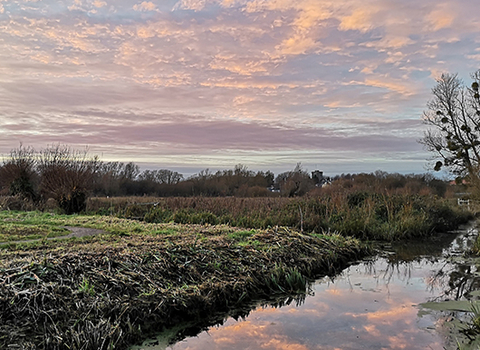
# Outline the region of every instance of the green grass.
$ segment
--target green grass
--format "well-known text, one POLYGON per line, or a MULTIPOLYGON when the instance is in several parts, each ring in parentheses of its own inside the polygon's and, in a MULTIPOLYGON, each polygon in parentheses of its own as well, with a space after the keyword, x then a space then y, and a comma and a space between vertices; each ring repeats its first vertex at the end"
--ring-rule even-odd
MULTIPOLYGON (((103 230, 105 235, 83 237, 81 240, 87 242, 109 242, 133 236, 170 237, 180 237, 196 232, 196 241, 205 240, 203 233, 199 232, 198 225, 170 223, 152 223, 109 216, 93 215, 63 215, 37 212, 28 212, 0 211, 0 242, 6 243, 16 241, 37 240, 33 242, 21 243, 12 243, 2 246, 2 249, 15 249, 34 248, 42 245, 47 246, 59 246, 56 242, 44 240, 48 237, 61 237, 69 233, 65 226, 82 227, 103 230)), ((207 224, 203 231, 209 235, 220 236, 239 242, 247 241, 257 230, 246 230, 223 225, 212 226, 207 224)), ((76 239, 71 237, 70 241, 76 239)))
POLYGON ((234 240, 243 241, 248 238, 255 234, 256 232, 255 230, 251 230, 247 231, 241 230, 243 231, 237 231, 227 234, 227 237, 234 240))
POLYGON ((240 247, 253 247, 259 249, 267 249, 267 247, 263 247, 265 246, 260 241, 256 240, 248 240, 246 241, 242 241, 237 243, 236 245, 240 247))
POLYGON ((87 295, 94 296, 95 294, 94 286, 91 283, 87 278, 84 278, 81 283, 78 289, 79 289, 80 292, 85 294, 87 295))
POLYGON ((40 239, 63 236, 70 232, 66 229, 61 227, 51 214, 47 214, 38 212, 16 212, 2 211, 0 214, 0 242, 5 242, 29 240, 40 239))

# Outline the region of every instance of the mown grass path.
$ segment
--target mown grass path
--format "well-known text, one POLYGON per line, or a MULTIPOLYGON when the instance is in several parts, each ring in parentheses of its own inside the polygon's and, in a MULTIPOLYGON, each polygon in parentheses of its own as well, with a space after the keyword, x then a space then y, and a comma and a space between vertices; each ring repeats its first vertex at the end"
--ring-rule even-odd
MULTIPOLYGON (((74 238, 78 238, 100 234, 105 233, 105 231, 97 229, 92 228, 78 227, 69 226, 61 227, 69 231, 70 233, 63 236, 49 237, 43 239, 50 240, 65 239, 74 238)), ((15 244, 32 243, 37 242, 41 240, 41 237, 36 239, 24 240, 19 240, 0 242, 0 245, 11 244, 15 244)))

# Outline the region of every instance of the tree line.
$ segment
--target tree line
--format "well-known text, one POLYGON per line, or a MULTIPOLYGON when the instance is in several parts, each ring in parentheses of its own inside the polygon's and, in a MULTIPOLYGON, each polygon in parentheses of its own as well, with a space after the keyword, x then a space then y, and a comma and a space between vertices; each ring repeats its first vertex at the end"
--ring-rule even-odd
POLYGON ((66 213, 84 211, 87 196, 94 196, 236 196, 255 197, 272 195, 271 189, 276 185, 278 189, 287 187, 290 195, 301 195, 314 185, 307 173, 298 167, 293 172, 280 174, 276 183, 274 173, 261 171, 255 172, 240 164, 231 170, 212 172, 206 169, 193 176, 186 178, 180 173, 166 169, 141 171, 139 166, 132 162, 108 162, 100 160, 98 156, 90 156, 87 150, 77 150, 65 145, 55 145, 39 150, 21 145, 13 149, 0 166, 0 195, 18 196, 33 202, 42 202, 52 197, 66 213), (308 181, 309 185, 300 185, 300 181, 308 181))
POLYGON ((101 161, 99 157, 89 155, 87 150, 77 150, 65 145, 55 145, 39 150, 21 145, 4 158, 0 168, 0 196, 16 196, 34 203, 42 203, 52 198, 65 213, 72 213, 84 211, 86 207, 86 201, 89 196, 105 197, 132 196, 155 196, 159 197, 176 196, 183 197, 192 196, 219 197, 234 196, 239 197, 300 196, 322 190, 320 185, 334 181, 336 189, 341 188, 345 190, 351 187, 391 191, 406 189, 410 192, 419 192, 423 189, 428 188, 427 192, 441 195, 445 193, 446 183, 436 179, 429 175, 410 175, 390 174, 378 171, 371 174, 341 174, 331 179, 324 177, 322 173, 316 171, 311 175, 299 164, 291 171, 281 173, 276 176, 270 171, 250 171, 245 165, 239 164, 232 169, 213 172, 206 169, 188 178, 177 172, 165 169, 141 171, 139 166, 132 162, 127 163, 101 161))
MULTIPOLYGON (((298 163, 294 170, 275 175, 270 171, 252 171, 240 164, 229 170, 211 172, 206 169, 188 178, 177 172, 166 169, 140 171, 139 166, 131 162, 103 162, 96 156, 90 156, 86 150, 76 150, 64 145, 55 145, 39 150, 21 145, 11 151, 0 166, 0 196, 17 196, 36 203, 53 198, 66 213, 84 211, 87 196, 229 196, 252 197, 279 196, 300 196, 318 190, 318 186, 333 180, 342 180, 346 188, 363 182, 369 186, 374 185, 376 189, 395 190, 411 187, 441 195, 446 191, 445 183, 428 175, 416 175, 406 176, 379 172, 372 174, 341 175, 331 179, 324 178, 322 172, 307 173, 298 163)), ((457 176, 457 183, 467 183, 477 196, 480 192, 480 70, 471 75, 473 82, 470 87, 466 87, 456 74, 443 74, 437 81, 437 85, 432 89, 433 99, 427 103, 428 110, 424 114, 424 121, 430 127, 420 141, 435 156, 434 170, 444 169, 457 176)))

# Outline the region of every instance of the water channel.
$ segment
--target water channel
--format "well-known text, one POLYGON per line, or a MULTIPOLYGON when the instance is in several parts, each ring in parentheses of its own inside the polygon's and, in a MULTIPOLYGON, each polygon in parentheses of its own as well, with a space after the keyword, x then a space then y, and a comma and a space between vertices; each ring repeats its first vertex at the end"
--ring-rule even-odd
POLYGON ((463 257, 463 253, 477 234, 477 228, 472 224, 455 233, 443 234, 427 240, 399 243, 382 247, 382 253, 371 259, 355 263, 333 278, 327 277, 319 279, 312 284, 309 295, 303 298, 293 299, 284 298, 280 304, 284 306, 258 305, 242 318, 225 317, 219 324, 200 331, 203 326, 181 327, 165 332, 135 348, 148 350, 239 349, 285 350, 382 349, 455 349, 458 335, 450 329, 450 321, 461 319, 468 321, 471 313, 458 311, 462 307, 452 307, 448 310, 437 311, 430 307, 434 302, 449 301, 469 303, 466 299, 479 299, 479 294, 475 290, 480 288, 476 262, 463 257), (176 338, 176 343, 170 344, 176 338))

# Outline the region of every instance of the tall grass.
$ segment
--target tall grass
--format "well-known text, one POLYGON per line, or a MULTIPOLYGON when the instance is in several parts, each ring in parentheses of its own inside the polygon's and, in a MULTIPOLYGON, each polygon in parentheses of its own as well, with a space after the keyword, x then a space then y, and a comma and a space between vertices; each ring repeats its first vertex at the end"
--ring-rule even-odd
POLYGON ((213 198, 209 197, 169 198, 117 198, 113 199, 91 198, 89 204, 89 210, 94 213, 107 214, 114 214, 122 217, 139 219, 153 223, 172 222, 186 224, 224 224, 247 228, 266 228, 278 226, 284 226, 311 232, 336 231, 343 235, 366 239, 374 239, 391 240, 430 235, 433 232, 450 230, 471 218, 470 213, 462 210, 451 200, 429 195, 391 194, 381 194, 363 191, 348 193, 333 193, 325 195, 296 198, 237 198, 231 197, 213 198))

